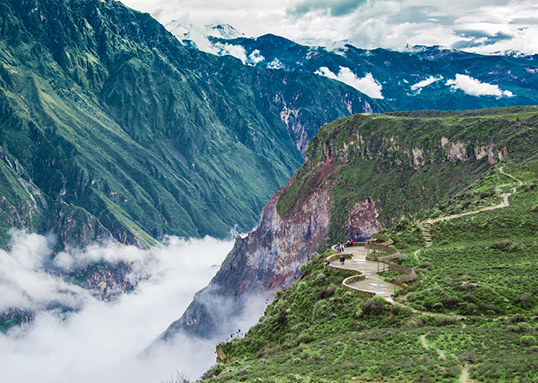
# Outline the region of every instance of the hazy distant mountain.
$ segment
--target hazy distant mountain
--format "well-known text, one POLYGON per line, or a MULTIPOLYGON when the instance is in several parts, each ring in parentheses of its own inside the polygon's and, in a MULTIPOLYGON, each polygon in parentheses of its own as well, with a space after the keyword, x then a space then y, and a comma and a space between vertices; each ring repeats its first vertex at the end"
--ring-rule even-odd
POLYGON ((413 47, 404 53, 382 49, 369 50, 357 48, 349 44, 336 44, 332 51, 325 48, 301 45, 282 37, 269 34, 255 38, 241 37, 232 39, 208 38, 214 45, 241 48, 239 52, 230 48, 219 51, 225 54, 231 54, 244 58, 247 63, 258 68, 279 68, 293 72, 307 72, 335 78, 373 97, 384 100, 397 110, 423 110, 427 109, 456 110, 538 104, 538 56, 506 55, 488 56, 435 47, 413 47))

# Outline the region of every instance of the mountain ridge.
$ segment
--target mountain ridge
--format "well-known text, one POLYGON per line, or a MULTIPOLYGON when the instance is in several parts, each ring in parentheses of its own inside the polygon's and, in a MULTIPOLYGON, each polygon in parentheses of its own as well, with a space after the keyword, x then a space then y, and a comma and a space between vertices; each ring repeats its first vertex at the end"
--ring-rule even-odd
POLYGON ((1 72, 3 123, 2 144, 5 177, 14 180, 23 174, 29 187, 7 182, 3 191, 6 216, 11 216, 22 203, 20 218, 6 220, 2 234, 4 245, 8 238, 5 230, 12 226, 40 232, 51 230, 60 236, 59 247, 85 246, 95 240, 112 240, 139 246, 152 246, 165 235, 225 237, 235 224, 243 232, 256 225, 261 207, 300 163, 306 142, 322 122, 360 108, 374 109, 387 107, 339 84, 305 74, 295 74, 244 67, 238 60, 228 57, 221 58, 185 48, 149 15, 133 11, 114 1, 79 0, 68 2, 46 0, 26 2, 11 0, 1 5, 2 26, 0 32, 3 50, 1 72), (80 225, 64 225, 68 220, 79 221, 80 225), (33 201, 47 201, 36 206, 33 201))

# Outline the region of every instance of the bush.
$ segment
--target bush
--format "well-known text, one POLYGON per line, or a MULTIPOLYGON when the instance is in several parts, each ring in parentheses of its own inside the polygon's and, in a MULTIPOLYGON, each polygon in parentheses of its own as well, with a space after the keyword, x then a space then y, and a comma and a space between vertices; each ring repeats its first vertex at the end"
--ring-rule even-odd
POLYGON ((515 302, 520 305, 523 309, 531 309, 534 305, 534 299, 532 295, 528 294, 524 294, 516 298, 515 302))
POLYGON ((407 307, 402 307, 399 311, 399 315, 403 316, 404 317, 408 317, 412 315, 413 314, 413 310, 409 307, 405 306, 407 307))
POLYGON ((321 291, 318 295, 318 300, 320 300, 328 298, 334 295, 334 294, 336 290, 336 286, 334 285, 330 285, 332 286, 327 287, 321 291))
POLYGON ((382 314, 385 310, 386 303, 384 299, 383 298, 379 296, 375 296, 375 297, 366 300, 364 304, 364 308, 363 309, 364 313, 371 313, 375 315, 377 315, 382 314))
POLYGON ((321 283, 325 281, 327 277, 326 277, 325 273, 321 272, 319 272, 316 277, 315 281, 317 282, 315 283, 321 283))
POLYGON ((528 323, 524 322, 521 322, 517 324, 516 330, 517 332, 524 333, 532 332, 533 331, 533 327, 528 323))
POLYGON ((509 239, 495 243, 491 244, 490 247, 492 249, 498 249, 502 250, 507 249, 511 242, 509 239))
POLYGON ((298 292, 306 290, 308 288, 308 284, 305 282, 299 282, 296 288, 298 292))
POLYGON ((410 320, 406 323, 407 327, 412 328, 417 328, 418 326, 417 322, 413 320, 410 320))
POLYGON ((522 335, 520 338, 520 343, 526 345, 535 345, 536 343, 536 337, 531 335, 522 335))
POLYGON ((449 297, 445 297, 442 301, 443 305, 446 307, 451 308, 459 304, 462 301, 456 296, 451 296, 449 297))

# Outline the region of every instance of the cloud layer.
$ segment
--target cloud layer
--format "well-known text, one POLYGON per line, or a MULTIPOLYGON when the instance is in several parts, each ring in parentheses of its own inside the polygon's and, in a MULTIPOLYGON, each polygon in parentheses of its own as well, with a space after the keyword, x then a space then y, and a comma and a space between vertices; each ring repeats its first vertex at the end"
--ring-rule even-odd
POLYGON ((513 97, 513 93, 507 90, 502 90, 496 85, 481 82, 478 80, 466 75, 461 74, 457 74, 455 79, 446 81, 446 84, 450 86, 455 90, 461 90, 469 95, 476 96, 494 96, 498 98, 503 97, 513 97))
MULTIPOLYGON (((203 240, 183 240, 171 237, 164 246, 144 251, 132 247, 115 245, 89 248, 86 252, 64 254, 65 264, 92 262, 97 259, 122 260, 129 259, 138 263, 147 276, 133 293, 123 295, 117 302, 107 303, 96 299, 85 290, 63 280, 61 276, 45 271, 51 265, 54 238, 14 231, 10 252, 0 250, 0 305, 2 309, 15 306, 36 309, 38 313, 33 324, 22 330, 17 327, 5 334, 0 334, 0 369, 4 382, 102 382, 156 382, 168 380, 179 371, 195 379, 211 365, 215 363, 215 341, 194 341, 190 339, 181 339, 173 345, 165 347, 146 359, 136 358, 170 323, 179 318, 190 303, 195 292, 204 287, 218 270, 218 266, 233 246, 233 242, 207 238, 203 240), (43 310, 39 303, 54 301, 78 308, 66 318, 53 311, 43 310)), ((248 317, 249 324, 256 319, 248 317)), ((244 322, 242 329, 249 328, 244 322)))
POLYGON ((184 0, 180 3, 169 0, 121 0, 128 6, 150 13, 165 25, 173 20, 196 24, 228 23, 250 36, 258 36, 268 33, 283 36, 298 42, 323 45, 328 41, 346 40, 358 47, 371 49, 380 47, 397 50, 405 50, 407 46, 422 45, 436 45, 484 53, 514 50, 529 54, 538 53, 538 2, 526 0, 455 0, 449 2, 438 0, 276 0, 269 2, 256 2, 241 0, 215 2, 207 0, 184 0))
POLYGON ((314 73, 340 81, 356 89, 372 98, 383 99, 382 91, 382 87, 373 77, 371 73, 366 73, 365 77, 361 78, 357 77, 348 67, 341 67, 338 75, 335 74, 326 67, 322 67, 314 73))

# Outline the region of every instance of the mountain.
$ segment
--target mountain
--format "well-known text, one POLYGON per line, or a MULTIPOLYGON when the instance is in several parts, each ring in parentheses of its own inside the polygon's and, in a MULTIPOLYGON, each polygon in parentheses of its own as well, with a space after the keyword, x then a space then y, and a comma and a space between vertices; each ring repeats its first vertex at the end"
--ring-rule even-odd
MULTIPOLYGON (((312 254, 336 243, 350 239, 361 240, 382 229, 394 227, 406 221, 423 219, 446 212, 453 213, 469 207, 460 201, 468 196, 470 188, 493 173, 493 169, 503 164, 536 161, 538 108, 530 107, 445 112, 441 111, 405 112, 381 114, 360 114, 336 120, 322 127, 305 152, 305 161, 286 186, 280 189, 263 209, 259 227, 245 238, 238 237, 234 247, 209 285, 197 294, 186 312, 163 333, 159 340, 166 341, 181 333, 204 337, 222 336, 231 330, 232 317, 248 310, 253 298, 265 299, 274 297, 277 291, 289 287, 301 274, 300 268, 311 259, 312 254)), ((484 189, 483 199, 496 194, 489 189, 484 189)))
MULTIPOLYGON (((376 238, 395 245, 365 244, 378 250, 391 249, 401 255, 389 265, 365 260, 365 245, 344 248, 345 264, 341 265, 338 260, 340 254, 329 248, 315 255, 302 266, 300 279, 287 289, 279 291, 258 322, 246 332, 235 331, 232 338, 216 346, 217 362, 198 380, 204 382, 255 381, 400 382, 459 382, 467 381, 500 382, 532 381, 538 375, 538 348, 537 344, 538 282, 535 277, 538 243, 535 233, 538 228, 538 157, 527 151, 523 156, 514 151, 453 198, 421 211, 420 220, 407 217, 376 238), (396 276, 396 270, 414 270, 416 279, 411 283, 386 283, 396 276), (327 268, 323 262, 326 258, 335 260, 327 268), (376 274, 376 267, 388 270, 376 274)), ((505 138, 519 130, 519 139, 504 141, 515 144, 531 130, 536 138, 536 114, 529 119, 520 113, 508 114, 504 118, 519 118, 522 123, 502 132, 505 138)), ((384 255, 370 251, 370 259, 384 255)), ((533 147, 522 142, 518 149, 533 147)))
MULTIPOLYGON (((458 110, 527 105, 538 104, 538 81, 535 76, 538 71, 538 56, 496 55, 482 55, 456 50, 437 47, 412 47, 406 51, 400 52, 383 49, 366 50, 357 48, 350 44, 335 44, 334 49, 301 45, 282 37, 270 34, 255 38, 241 37, 232 39, 208 38, 213 44, 240 47, 248 64, 260 68, 280 68, 294 72, 316 73, 338 79, 376 98, 383 99, 396 110, 458 110)), ((220 50, 226 54, 234 54, 232 49, 220 50)))
POLYGON ((45 233, 51 231, 58 236, 58 249, 83 247, 94 241, 116 241, 141 247, 153 246, 165 236, 202 237, 207 235, 224 238, 233 227, 246 232, 258 222, 260 210, 270 197, 300 165, 306 144, 321 124, 351 113, 392 110, 386 103, 374 100, 343 84, 311 74, 259 69, 247 66, 232 57, 219 57, 186 48, 149 15, 137 12, 111 0, 7 0, 0 5, 0 141, 1 245, 6 246, 10 227, 45 233))

